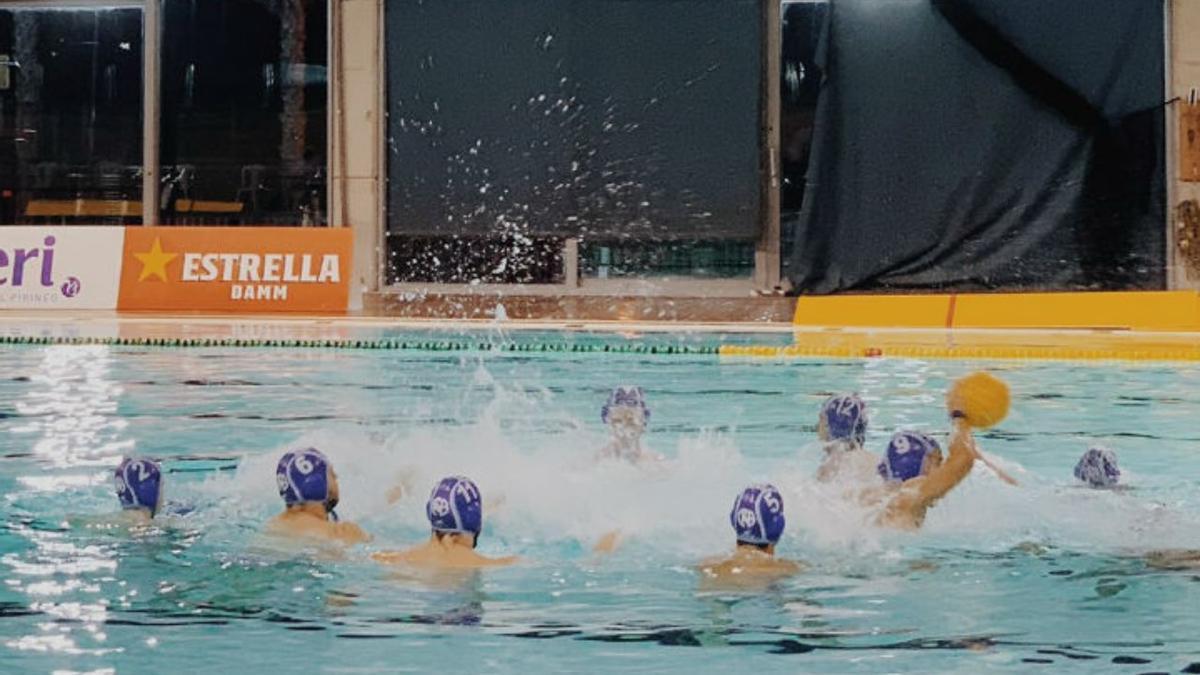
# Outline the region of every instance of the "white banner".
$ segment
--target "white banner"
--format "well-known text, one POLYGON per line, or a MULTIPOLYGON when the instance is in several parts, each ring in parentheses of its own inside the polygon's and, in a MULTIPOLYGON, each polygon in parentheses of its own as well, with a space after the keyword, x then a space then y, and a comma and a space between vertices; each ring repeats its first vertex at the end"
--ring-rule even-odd
POLYGON ((0 309, 116 309, 117 303, 125 228, 120 226, 52 227, 0 225, 0 309))

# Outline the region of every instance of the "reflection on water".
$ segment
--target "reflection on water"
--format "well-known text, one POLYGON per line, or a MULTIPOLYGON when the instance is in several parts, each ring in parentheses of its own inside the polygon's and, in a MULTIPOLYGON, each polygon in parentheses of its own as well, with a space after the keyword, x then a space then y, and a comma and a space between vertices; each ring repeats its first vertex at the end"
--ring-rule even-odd
MULTIPOLYGON (((110 378, 113 357, 107 346, 54 346, 42 350, 40 363, 29 375, 24 394, 14 405, 21 420, 8 430, 14 438, 5 444, 29 444, 42 472, 16 477, 26 492, 51 494, 108 483, 107 473, 96 469, 111 467, 134 443, 123 436, 128 423, 116 415, 122 388, 110 378)), ((82 655, 105 655, 117 649, 106 646, 107 636, 105 630, 109 600, 102 594, 102 583, 113 580, 118 564, 113 545, 81 544, 69 531, 46 531, 8 521, 8 536, 21 536, 32 546, 22 553, 6 553, 0 559, 8 569, 5 579, 6 592, 25 594, 29 608, 42 618, 34 626, 38 632, 5 640, 5 645, 15 650, 82 655)))
MULTIPOLYGON (((16 404, 16 412, 23 418, 22 423, 10 429, 11 434, 31 437, 33 452, 43 465, 59 469, 114 466, 123 453, 132 450, 133 442, 122 436, 129 423, 116 415, 122 388, 109 378, 112 361, 111 349, 106 346, 55 346, 44 349, 39 367, 29 376, 29 384, 24 395, 16 404)), ((57 480, 43 482, 34 488, 53 492, 86 474, 57 475, 57 480)))
POLYGON ((11 533, 23 536, 33 545, 32 550, 23 554, 7 553, 0 560, 8 569, 4 577, 7 593, 23 593, 27 598, 27 607, 41 619, 33 625, 38 632, 5 640, 5 645, 13 650, 101 655, 114 651, 104 646, 107 636, 104 630, 108 614, 108 600, 103 598, 101 584, 116 572, 117 564, 111 547, 96 545, 81 545, 68 539, 67 533, 39 531, 10 524, 7 529, 11 533))

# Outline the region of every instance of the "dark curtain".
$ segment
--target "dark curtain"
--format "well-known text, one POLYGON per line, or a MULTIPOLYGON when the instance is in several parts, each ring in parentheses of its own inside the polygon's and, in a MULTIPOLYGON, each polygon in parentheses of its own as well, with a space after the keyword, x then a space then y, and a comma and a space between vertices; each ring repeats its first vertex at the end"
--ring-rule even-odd
POLYGON ((800 293, 891 290, 1066 289, 1160 288, 1165 282, 1163 122, 1163 9, 1159 0, 833 0, 823 47, 823 83, 802 211, 785 224, 795 243, 785 261, 785 274, 800 293))

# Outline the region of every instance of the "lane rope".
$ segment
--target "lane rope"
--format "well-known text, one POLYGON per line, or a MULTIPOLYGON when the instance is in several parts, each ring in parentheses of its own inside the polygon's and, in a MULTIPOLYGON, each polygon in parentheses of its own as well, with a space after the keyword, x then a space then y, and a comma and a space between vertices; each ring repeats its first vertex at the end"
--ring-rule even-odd
POLYGON ((557 342, 500 343, 463 340, 335 339, 317 339, 195 338, 100 337, 92 336, 8 336, 0 336, 0 345, 23 345, 44 346, 53 345, 182 348, 261 348, 411 351, 447 352, 452 351, 511 352, 599 353, 657 354, 670 355, 715 355, 719 353, 719 346, 620 344, 600 344, 557 342))
POLYGON ((149 348, 259 348, 376 351, 523 353, 590 353, 660 355, 711 355, 723 357, 784 360, 791 359, 830 359, 910 358, 940 360, 970 359, 1081 361, 1159 361, 1200 362, 1200 345, 1105 347, 987 345, 938 347, 917 345, 855 346, 790 345, 785 346, 733 345, 666 345, 553 342, 493 342, 462 340, 252 338, 182 338, 0 335, 0 345, 52 346, 56 345, 149 348))
POLYGON ((721 356, 770 359, 835 358, 855 359, 870 358, 907 358, 941 360, 1037 360, 1060 361, 1170 361, 1192 362, 1200 361, 1200 346, 1180 345, 1112 347, 1035 346, 1003 345, 977 345, 938 347, 914 345, 862 346, 857 347, 845 346, 795 345, 785 346, 753 346, 725 345, 720 348, 721 356))

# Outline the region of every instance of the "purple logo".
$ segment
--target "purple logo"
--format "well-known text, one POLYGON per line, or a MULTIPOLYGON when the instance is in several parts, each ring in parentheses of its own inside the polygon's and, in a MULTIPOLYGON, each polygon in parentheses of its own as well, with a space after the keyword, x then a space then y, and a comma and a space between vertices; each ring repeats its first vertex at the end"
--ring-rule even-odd
POLYGON ((23 287, 27 275, 36 276, 44 288, 54 286, 53 275, 54 246, 56 241, 54 236, 46 236, 43 241, 44 248, 15 248, 10 251, 0 248, 0 285, 9 285, 13 287, 23 287))
POLYGON ((73 298, 81 291, 81 281, 76 277, 72 276, 62 285, 61 289, 62 295, 68 298, 73 298))

